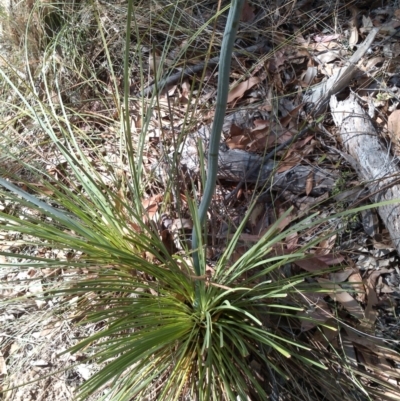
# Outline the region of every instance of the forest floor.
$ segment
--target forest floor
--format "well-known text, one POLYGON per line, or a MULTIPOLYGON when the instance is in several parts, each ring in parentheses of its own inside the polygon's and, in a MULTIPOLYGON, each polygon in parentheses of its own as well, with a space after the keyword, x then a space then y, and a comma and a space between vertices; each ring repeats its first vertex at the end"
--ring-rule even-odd
MULTIPOLYGON (((294 207, 280 227, 282 231, 295 220, 316 211, 327 222, 286 239, 282 246, 287 252, 323 234, 324 238, 314 246, 309 259, 288 266, 289 274, 319 271, 333 266, 341 268, 318 278, 320 283, 333 282, 341 286, 342 291, 334 295, 335 307, 350 326, 356 317, 360 323, 354 327, 368 334, 361 340, 349 329, 340 339, 327 329, 325 334, 333 346, 342 347, 349 362, 361 366, 393 387, 381 399, 400 399, 400 279, 398 242, 378 208, 361 211, 353 216, 329 217, 375 201, 370 185, 376 178, 362 175, 359 160, 347 149, 329 106, 316 115, 307 99, 316 87, 340 71, 374 28, 381 28, 357 65, 356 71, 346 88, 332 95, 342 102, 352 94, 369 117, 393 166, 399 167, 400 143, 400 5, 392 1, 381 7, 379 2, 362 6, 339 1, 334 2, 301 0, 268 9, 264 1, 246 1, 232 59, 231 82, 221 153, 227 156, 225 170, 221 167, 217 188, 209 214, 209 242, 206 253, 211 267, 225 247, 228 228, 239 226, 250 203, 258 199, 235 252, 238 260, 289 207, 294 207), (257 157, 258 167, 251 180, 244 169, 232 166, 232 157, 257 157), (273 151, 275 182, 259 180, 263 170, 262 156, 273 151), (384 344, 393 351, 383 354, 380 347, 384 344)), ((132 53, 131 100, 132 128, 145 149, 143 162, 146 197, 142 201, 150 220, 158 220, 166 246, 179 253, 178 233, 191 233, 192 221, 185 194, 192 180, 199 180, 201 160, 190 160, 190 149, 200 141, 207 147, 207 133, 214 118, 217 81, 217 61, 225 20, 206 23, 225 3, 203 1, 185 11, 184 28, 171 37, 166 31, 167 14, 155 23, 146 20, 148 14, 163 10, 163 3, 155 1, 136 16, 139 32, 150 23, 148 41, 134 42, 132 53), (148 119, 143 116, 144 91, 149 95, 157 93, 156 106, 148 119), (182 145, 181 168, 172 171, 174 152, 182 145), (165 209, 172 194, 179 202, 165 209), (168 185, 173 176, 174 188, 168 185), (191 36, 204 26, 200 34, 191 36), (169 77, 163 86, 162 77, 169 77)), ((80 354, 63 353, 80 338, 96 332, 97 325, 81 327, 74 324, 79 297, 69 299, 70 309, 54 314, 53 310, 65 303, 66 299, 37 299, 34 294, 41 293, 52 280, 65 282, 86 271, 72 272, 49 269, 19 269, 17 256, 16 263, 3 267, 0 273, 0 295, 6 302, 0 311, 0 380, 5 388, 31 383, 1 394, 4 401, 53 400, 72 400, 76 388, 101 367, 94 364, 80 364, 80 354)), ((102 52, 103 40, 98 33, 88 49, 88 57, 106 96, 96 98, 97 86, 79 82, 80 73, 65 50, 56 49, 52 56, 63 68, 59 77, 64 104, 79 109, 87 121, 79 127, 89 135, 103 157, 125 176, 118 132, 120 125, 117 101, 113 101, 114 81, 123 88, 122 61, 126 3, 98 1, 96 12, 82 10, 77 17, 81 24, 101 21, 109 52, 102 52), (115 71, 108 70, 110 60, 115 71)), ((25 15, 14 10, 16 19, 3 24, 1 69, 12 68, 22 79, 37 84, 39 98, 54 93, 55 89, 45 90, 40 78, 49 60, 44 58, 43 43, 35 42, 36 13, 31 14, 32 30, 17 30, 25 15), (30 51, 26 59, 23 48, 30 51)), ((3 109, 1 126, 7 133, 10 152, 39 165, 55 178, 68 173, 66 166, 43 135, 20 120, 12 127, 3 109)), ((71 256, 64 250, 32 246, 17 234, 0 231, 0 248, 3 253, 28 253, 36 257, 66 259, 71 256)), ((320 342, 315 322, 330 324, 332 303, 314 294, 309 294, 307 315, 312 319, 301 327, 302 334, 320 342)), ((93 156, 93 165, 107 178, 102 161, 93 156)), ((3 168, 15 172, 13 165, 6 156, 0 158, 3 168)), ((15 206, 0 199, 0 209, 9 213, 15 206)), ((29 172, 20 169, 17 174, 27 180, 29 172)), ((82 140, 88 155, 92 149, 82 140)), ((0 256, 2 264, 8 264, 6 256, 0 256)), ((33 182, 39 188, 43 183, 33 182)))

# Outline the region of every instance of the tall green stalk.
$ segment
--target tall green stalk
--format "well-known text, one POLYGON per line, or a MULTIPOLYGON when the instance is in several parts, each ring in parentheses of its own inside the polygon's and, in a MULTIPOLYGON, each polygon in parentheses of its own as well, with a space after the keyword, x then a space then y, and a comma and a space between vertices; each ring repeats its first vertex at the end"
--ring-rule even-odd
MULTIPOLYGON (((213 124, 210 139, 208 157, 208 173, 203 197, 198 210, 198 216, 200 228, 204 225, 207 211, 210 205, 212 197, 215 191, 218 166, 218 157, 221 135, 227 104, 227 100, 229 89, 229 79, 232 53, 237 31, 244 2, 244 0, 232 0, 231 8, 229 13, 222 43, 219 67, 215 118, 213 124)), ((194 268, 197 276, 205 275, 204 266, 200 266, 198 248, 199 244, 198 231, 193 229, 192 237, 193 257, 194 268)))

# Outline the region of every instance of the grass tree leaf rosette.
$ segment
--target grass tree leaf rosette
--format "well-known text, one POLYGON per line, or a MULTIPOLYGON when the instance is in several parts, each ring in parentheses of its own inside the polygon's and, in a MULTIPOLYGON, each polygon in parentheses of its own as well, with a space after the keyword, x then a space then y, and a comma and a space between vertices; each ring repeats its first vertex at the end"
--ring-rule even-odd
MULTIPOLYGON (((321 363, 307 358, 305 353, 309 348, 268 326, 269 315, 284 314, 286 304, 277 302, 303 283, 304 278, 260 281, 258 277, 302 256, 302 253, 268 258, 268 250, 290 232, 279 235, 273 230, 263 237, 257 247, 250 249, 232 268, 226 264, 227 254, 223 255, 215 270, 215 279, 202 289, 201 308, 194 307, 195 291, 197 278, 185 258, 170 256, 157 236, 143 223, 140 233, 112 230, 104 220, 81 219, 75 216, 75 210, 61 211, 36 199, 15 186, 1 180, 3 184, 29 207, 51 217, 55 224, 44 226, 34 219, 25 220, 18 228, 18 217, 9 228, 42 240, 52 239, 53 246, 62 248, 66 246, 81 250, 86 255, 76 263, 65 262, 65 268, 84 267, 94 274, 96 278, 82 279, 62 289, 49 290, 47 296, 73 295, 82 297, 80 304, 83 316, 82 324, 105 324, 98 333, 80 342, 67 352, 83 352, 91 347, 87 361, 108 362, 105 367, 86 381, 80 389, 80 399, 85 399, 108 383, 114 383, 111 391, 116 399, 126 400, 147 395, 150 386, 159 383, 158 399, 178 399, 180 395, 190 394, 205 399, 214 396, 230 399, 248 396, 252 389, 265 398, 267 394, 248 365, 247 358, 251 356, 279 371, 279 366, 274 366, 275 352, 286 358, 294 357, 323 368, 321 363), (149 262, 141 256, 146 252, 151 253, 157 262, 149 262), (65 230, 74 232, 65 242, 65 230), (146 274, 152 279, 142 280, 141 274, 146 274), (261 267, 255 275, 254 268, 261 267)), ((81 210, 80 217, 90 213, 96 205, 87 202, 87 210, 81 210)), ((65 205, 73 193, 66 193, 62 200, 65 205)), ((287 307, 288 316, 296 308, 287 307)))
MULTIPOLYGON (((79 219, 74 209, 62 211, 40 201, 11 184, 1 180, 2 184, 27 206, 51 217, 54 224, 44 225, 32 218, 21 220, 15 218, 7 228, 45 240, 52 240, 53 246, 61 248, 67 246, 83 252, 85 256, 75 263, 64 262, 66 268, 84 267, 95 274, 95 278, 81 278, 74 284, 58 290, 50 290, 47 296, 71 294, 81 296, 82 324, 106 324, 98 333, 80 342, 68 352, 83 352, 90 346, 88 361, 107 362, 106 366, 83 384, 80 390, 80 398, 85 399, 107 384, 114 383, 111 391, 117 399, 126 400, 148 394, 150 384, 159 386, 158 399, 177 399, 180 395, 191 394, 207 400, 213 394, 221 398, 234 399, 239 395, 243 398, 255 390, 262 398, 268 395, 247 362, 249 355, 282 374, 276 353, 285 359, 295 357, 308 364, 323 368, 322 362, 308 357, 309 347, 300 343, 292 336, 283 333, 274 323, 274 316, 291 316, 296 308, 283 302, 291 291, 311 288, 304 285, 304 276, 293 279, 278 279, 274 272, 283 265, 304 256, 303 252, 289 255, 277 256, 272 253, 274 246, 291 233, 304 226, 304 221, 279 235, 273 226, 259 242, 231 266, 227 262, 239 237, 235 235, 229 247, 215 267, 215 274, 210 283, 204 286, 201 295, 201 308, 194 307, 196 277, 188 260, 182 257, 170 256, 159 238, 129 209, 130 214, 140 226, 139 232, 114 229, 103 219, 93 220, 91 212, 99 206, 87 200, 86 207, 80 205, 79 219), (147 261, 142 255, 147 252, 154 256, 157 263, 147 261), (147 274, 151 279, 143 280, 141 274, 147 274)), ((54 200, 66 206, 72 204, 73 192, 66 192, 62 197, 54 200)), ((105 199, 112 205, 112 193, 105 193, 105 199)), ((46 266, 47 261, 36 260, 46 266)))

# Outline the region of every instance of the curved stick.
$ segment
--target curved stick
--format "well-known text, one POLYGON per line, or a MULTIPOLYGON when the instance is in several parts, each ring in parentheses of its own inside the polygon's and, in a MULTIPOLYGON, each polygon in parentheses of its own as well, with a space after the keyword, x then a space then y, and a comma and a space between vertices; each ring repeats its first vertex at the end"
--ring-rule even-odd
MULTIPOLYGON (((160 80, 157 84, 157 88, 159 92, 171 85, 177 84, 182 79, 186 77, 190 77, 198 73, 203 71, 204 68, 208 68, 213 67, 219 64, 220 60, 220 56, 217 56, 210 59, 206 62, 201 62, 193 66, 189 66, 182 71, 177 72, 160 80)), ((263 51, 265 53, 270 51, 271 49, 265 41, 238 51, 235 51, 231 56, 239 57, 244 54, 249 53, 251 54, 263 51)), ((143 94, 147 96, 152 94, 156 87, 154 80, 153 83, 143 90, 143 94)))

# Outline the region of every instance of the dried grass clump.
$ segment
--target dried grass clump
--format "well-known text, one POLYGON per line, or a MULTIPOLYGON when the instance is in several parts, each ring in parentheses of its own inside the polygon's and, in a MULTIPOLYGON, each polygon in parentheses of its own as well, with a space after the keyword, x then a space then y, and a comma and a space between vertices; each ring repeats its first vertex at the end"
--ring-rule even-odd
POLYGON ((43 52, 50 40, 56 33, 62 24, 62 16, 59 12, 67 13, 73 10, 75 0, 68 0, 62 3, 62 9, 55 3, 49 0, 29 0, 16 2, 12 0, 3 0, 0 6, 1 41, 6 49, 10 51, 9 55, 19 50, 23 50, 26 66, 33 71, 40 65, 43 56, 43 52))

